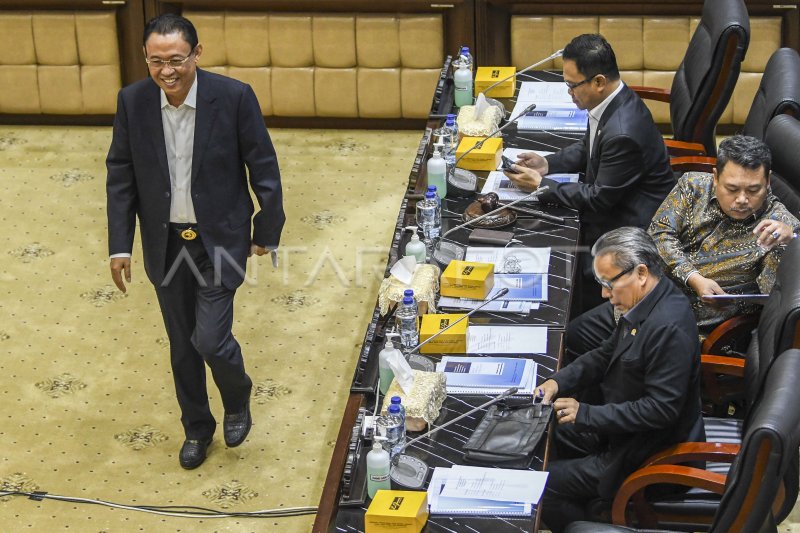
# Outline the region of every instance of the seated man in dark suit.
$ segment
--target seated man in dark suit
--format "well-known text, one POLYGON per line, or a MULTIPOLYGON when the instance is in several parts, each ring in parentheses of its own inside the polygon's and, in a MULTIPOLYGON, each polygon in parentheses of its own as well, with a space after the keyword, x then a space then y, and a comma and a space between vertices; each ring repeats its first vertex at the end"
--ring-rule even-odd
POLYGON ((587 518, 587 504, 595 500, 611 500, 624 479, 652 454, 672 444, 688 440, 703 440, 699 383, 700 369, 700 348, 695 320, 688 299, 662 272, 658 252, 649 235, 642 228, 622 227, 602 235, 592 248, 594 272, 603 294, 621 315, 613 334, 597 348, 585 354, 544 382, 537 391, 546 403, 552 401, 558 423, 554 434, 555 458, 548 466, 549 476, 542 502, 543 521, 555 533, 562 531, 570 522, 587 518), (572 395, 592 386, 599 386, 603 399, 596 405, 581 403, 572 395))
MULTIPOLYGON (((521 190, 532 191, 544 184, 550 189, 540 197, 543 201, 561 204, 581 212, 581 243, 587 251, 600 235, 612 229, 624 226, 647 227, 654 213, 675 183, 663 139, 654 122, 651 113, 638 96, 621 81, 614 51, 601 35, 584 34, 575 38, 564 48, 563 61, 564 80, 577 107, 589 110, 589 127, 585 138, 545 158, 532 152, 521 154, 519 162, 506 174, 521 190), (585 173, 580 183, 559 183, 547 178, 547 173, 585 173)), ((593 282, 591 259, 588 253, 581 253, 578 258, 578 279, 573 298, 573 316, 602 303, 597 285, 593 282)))

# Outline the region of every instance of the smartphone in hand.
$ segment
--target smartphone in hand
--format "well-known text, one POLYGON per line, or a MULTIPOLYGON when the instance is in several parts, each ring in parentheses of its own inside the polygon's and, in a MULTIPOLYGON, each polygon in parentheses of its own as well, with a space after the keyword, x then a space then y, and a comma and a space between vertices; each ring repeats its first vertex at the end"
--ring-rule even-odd
POLYGON ((515 174, 520 173, 514 170, 513 170, 512 166, 516 163, 509 158, 504 155, 501 156, 502 160, 501 168, 504 170, 515 174))

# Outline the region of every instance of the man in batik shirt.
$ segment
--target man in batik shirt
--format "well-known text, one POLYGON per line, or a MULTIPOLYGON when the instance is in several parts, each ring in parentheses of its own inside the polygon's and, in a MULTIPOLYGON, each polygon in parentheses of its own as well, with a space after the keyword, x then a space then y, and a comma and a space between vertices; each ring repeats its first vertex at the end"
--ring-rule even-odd
POLYGON ((797 236, 800 223, 772 194, 769 186, 770 180, 771 155, 767 146, 756 138, 738 135, 722 141, 719 148, 716 167, 712 173, 691 172, 684 174, 656 212, 648 229, 666 265, 666 271, 689 296, 701 332, 706 332, 729 317, 756 310, 751 305, 738 301, 731 305, 719 305, 703 298, 710 295, 769 293, 775 281, 776 272, 785 243, 797 236))

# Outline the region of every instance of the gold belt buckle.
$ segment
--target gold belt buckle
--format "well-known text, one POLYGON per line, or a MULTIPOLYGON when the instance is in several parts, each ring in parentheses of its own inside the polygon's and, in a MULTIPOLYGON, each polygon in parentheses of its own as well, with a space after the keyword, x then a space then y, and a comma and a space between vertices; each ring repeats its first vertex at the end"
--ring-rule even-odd
POLYGON ((197 234, 194 230, 189 228, 182 231, 181 231, 180 235, 182 239, 189 241, 193 240, 197 238, 197 234))

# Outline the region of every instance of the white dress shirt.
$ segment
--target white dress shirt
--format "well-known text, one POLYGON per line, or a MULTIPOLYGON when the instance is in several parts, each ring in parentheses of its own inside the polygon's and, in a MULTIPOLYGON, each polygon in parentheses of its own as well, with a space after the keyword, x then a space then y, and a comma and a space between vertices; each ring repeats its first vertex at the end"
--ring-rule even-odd
POLYGON ((191 197, 191 181, 197 93, 197 75, 194 81, 186 98, 180 106, 176 107, 170 105, 163 90, 160 91, 162 120, 171 187, 170 223, 197 223, 191 197))
POLYGON ((592 150, 598 127, 602 115, 615 96, 621 91, 625 84, 620 80, 618 87, 607 97, 599 104, 588 112, 589 118, 589 126, 590 130, 589 135, 589 152, 586 158, 591 158, 592 150))

